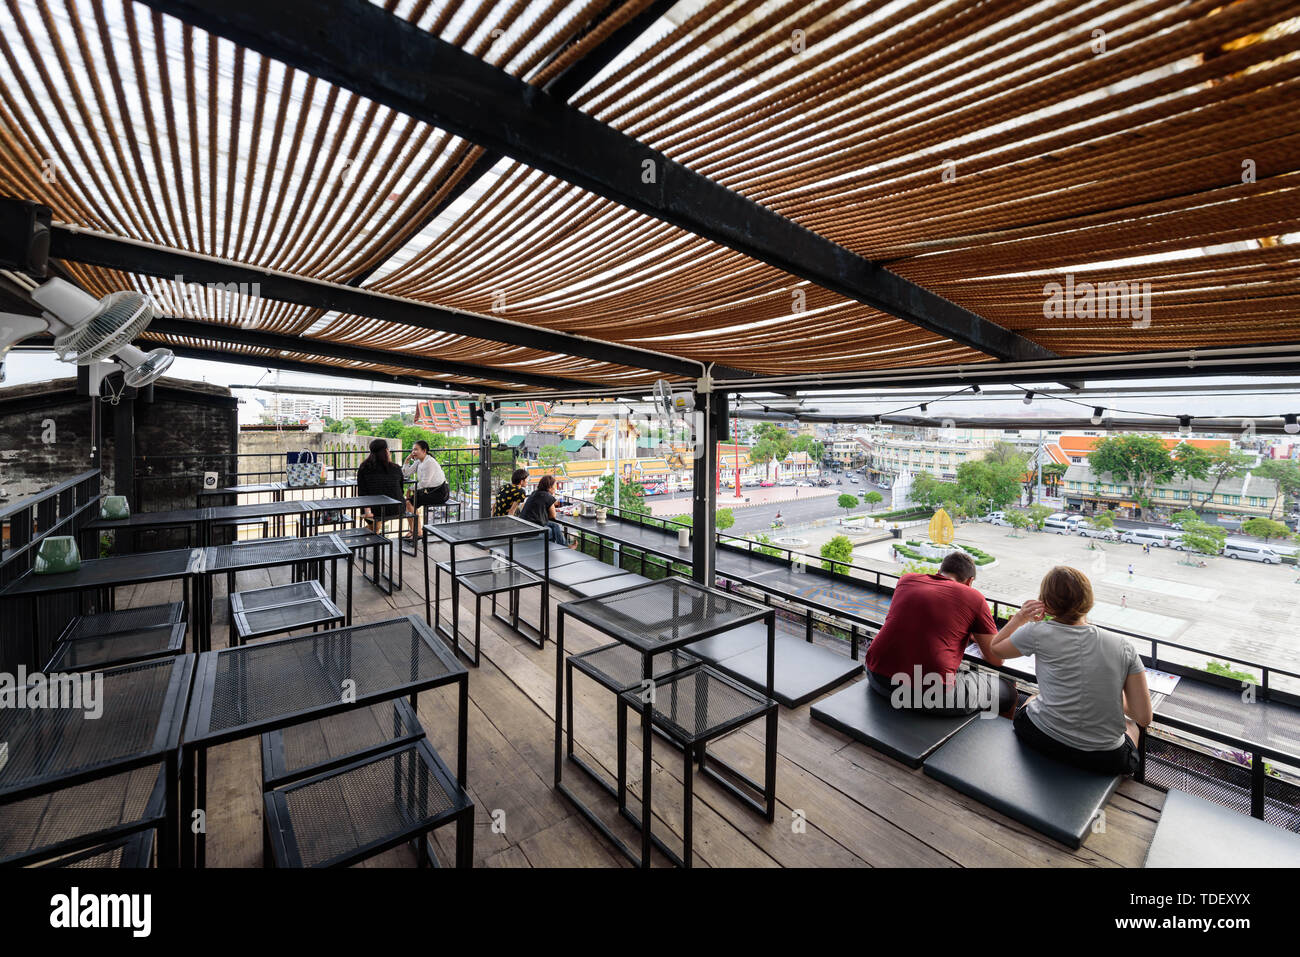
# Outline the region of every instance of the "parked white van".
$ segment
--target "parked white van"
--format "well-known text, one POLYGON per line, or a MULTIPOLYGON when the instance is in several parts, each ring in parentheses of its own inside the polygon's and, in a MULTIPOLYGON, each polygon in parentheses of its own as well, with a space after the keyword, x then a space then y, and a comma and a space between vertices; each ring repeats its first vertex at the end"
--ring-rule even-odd
POLYGON ((1170 533, 1159 530, 1143 528, 1144 529, 1127 529, 1120 536, 1121 542, 1143 545, 1149 544, 1153 547, 1168 547, 1170 543, 1170 533))
POLYGON ((1233 559, 1242 559, 1261 562, 1269 564, 1281 564, 1281 555, 1268 546, 1246 542, 1227 541, 1224 546, 1222 554, 1233 559))
POLYGON ((1049 517, 1044 521, 1043 530, 1049 533, 1065 535, 1075 534, 1079 527, 1079 517, 1058 514, 1049 517))

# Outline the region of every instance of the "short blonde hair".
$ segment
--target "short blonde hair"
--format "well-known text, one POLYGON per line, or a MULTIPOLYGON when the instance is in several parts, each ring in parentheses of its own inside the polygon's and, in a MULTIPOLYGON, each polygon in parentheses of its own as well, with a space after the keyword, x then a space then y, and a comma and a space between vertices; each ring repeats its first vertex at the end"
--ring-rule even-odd
POLYGON ((1057 619, 1067 622, 1080 621, 1094 605, 1094 594, 1089 580, 1080 570, 1067 566, 1054 566, 1043 578, 1040 585, 1039 599, 1044 603, 1047 612, 1057 619))

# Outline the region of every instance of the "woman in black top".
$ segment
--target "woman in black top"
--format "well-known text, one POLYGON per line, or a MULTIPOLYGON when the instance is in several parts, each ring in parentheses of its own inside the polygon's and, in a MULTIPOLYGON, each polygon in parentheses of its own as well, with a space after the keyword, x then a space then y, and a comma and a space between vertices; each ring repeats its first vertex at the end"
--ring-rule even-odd
POLYGON ((562 526, 555 520, 555 511, 556 499, 552 492, 555 482, 554 476, 548 475, 540 479, 537 488, 525 501, 518 514, 521 519, 540 525, 544 525, 549 529, 551 542, 573 548, 577 548, 577 542, 569 543, 562 526))
POLYGON ((384 439, 376 438, 369 444, 370 454, 357 470, 357 491, 359 496, 374 495, 383 495, 399 500, 393 504, 380 506, 373 511, 368 508, 363 511, 363 518, 374 530, 378 520, 402 516, 404 509, 400 502, 404 499, 403 484, 403 474, 400 466, 391 460, 387 443, 384 439))

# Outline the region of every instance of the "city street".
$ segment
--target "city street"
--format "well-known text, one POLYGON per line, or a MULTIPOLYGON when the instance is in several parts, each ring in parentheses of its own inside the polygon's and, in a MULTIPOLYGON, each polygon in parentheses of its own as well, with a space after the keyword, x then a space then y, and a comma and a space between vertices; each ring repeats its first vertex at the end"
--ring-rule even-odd
MULTIPOLYGON (((884 503, 871 507, 877 509, 889 507, 890 491, 860 482, 854 486, 845 477, 843 486, 834 484, 834 479, 844 477, 831 475, 833 485, 827 488, 804 488, 787 486, 759 487, 742 487, 740 500, 736 500, 734 487, 720 487, 717 497, 718 509, 731 508, 735 517, 735 524, 729 531, 734 534, 771 531, 771 524, 779 511, 787 528, 800 523, 845 516, 846 512, 835 504, 840 494, 846 493, 861 497, 871 490, 879 491, 884 498, 884 503)), ((672 495, 656 495, 645 499, 654 516, 669 517, 689 513, 691 508, 691 492, 672 495)), ((868 506, 860 505, 850 514, 860 514, 869 510, 868 506)))

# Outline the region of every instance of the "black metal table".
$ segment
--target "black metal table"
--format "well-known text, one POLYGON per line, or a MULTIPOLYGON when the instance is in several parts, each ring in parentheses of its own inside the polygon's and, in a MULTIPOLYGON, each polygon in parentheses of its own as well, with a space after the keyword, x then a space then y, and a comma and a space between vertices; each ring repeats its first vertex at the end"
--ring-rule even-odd
POLYGON ((213 545, 212 531, 214 526, 222 524, 237 524, 269 519, 273 528, 273 537, 284 536, 285 516, 298 516, 297 535, 307 535, 305 517, 313 511, 314 502, 302 500, 291 500, 213 507, 206 510, 208 514, 202 526, 202 545, 213 545))
POLYGON ((198 492, 197 503, 202 508, 205 499, 230 496, 237 497, 244 494, 272 494, 272 501, 286 501, 285 492, 310 491, 320 489, 338 489, 355 488, 357 480, 353 479, 332 479, 309 485, 293 485, 283 482, 255 483, 226 487, 218 489, 205 489, 198 492))
POLYGON ((363 509, 375 509, 386 506, 404 505, 403 501, 382 495, 365 495, 313 500, 303 500, 302 504, 310 506, 305 520, 310 533, 314 533, 319 525, 328 523, 345 524, 341 522, 328 522, 323 519, 331 513, 349 511, 353 513, 353 524, 356 525, 356 513, 363 509))
POLYGON ((83 555, 98 555, 98 533, 109 531, 131 533, 133 546, 138 540, 138 533, 144 531, 156 531, 182 528, 186 530, 186 546, 203 544, 204 527, 208 520, 209 509, 205 508, 135 513, 124 519, 94 519, 83 527, 79 544, 83 555))
MULTIPOLYGON (((65 694, 81 696, 79 706, 0 708, 0 743, 5 758, 0 764, 0 863, 15 864, 69 854, 126 835, 161 826, 159 862, 168 867, 178 863, 179 816, 175 791, 178 778, 178 750, 195 661, 191 654, 111 668, 98 675, 76 675, 77 685, 63 685, 65 694)), ((75 696, 62 699, 77 704, 75 696)))
POLYGON ((511 613, 509 620, 493 610, 493 616, 508 624, 538 647, 543 647, 549 634, 549 550, 545 550, 541 578, 513 561, 514 542, 521 539, 540 538, 544 547, 548 529, 512 516, 502 516, 425 526, 424 573, 426 621, 459 652, 459 605, 460 589, 468 575, 494 575, 494 582, 474 592, 476 596, 511 591, 511 613), (442 627, 436 608, 431 611, 429 580, 429 538, 446 543, 449 548, 449 561, 441 564, 448 570, 451 582, 452 626, 450 632, 442 627), (506 547, 506 567, 524 572, 517 577, 499 567, 476 567, 470 572, 457 572, 457 548, 469 545, 486 549, 492 543, 504 543, 506 547), (520 619, 518 611, 518 589, 540 585, 540 617, 536 627, 520 619), (536 638, 525 632, 521 625, 536 632, 536 638))
MULTIPOLYGON (((419 692, 454 683, 459 685, 457 732, 457 781, 463 788, 467 781, 468 671, 416 615, 210 652, 199 656, 194 677, 194 692, 181 750, 181 819, 190 822, 206 803, 206 750, 210 747, 315 720, 385 700, 407 697, 415 710, 419 692)), ((184 864, 205 864, 205 826, 181 842, 184 864)))
POLYGON ((182 581, 185 607, 189 613, 196 650, 203 614, 197 593, 199 578, 203 570, 204 553, 202 549, 177 549, 84 560, 75 572, 37 575, 30 570, 0 592, 0 600, 28 598, 32 600, 33 663, 44 661, 39 648, 41 597, 62 593, 75 593, 79 595, 93 591, 102 591, 108 594, 110 606, 113 589, 119 586, 173 580, 182 581), (191 581, 195 592, 191 601, 191 581))
POLYGON ((346 621, 351 624, 353 584, 351 552, 334 534, 306 537, 290 537, 242 541, 208 548, 204 551, 201 573, 196 582, 196 598, 203 607, 198 615, 199 651, 211 650, 211 629, 213 594, 212 577, 220 573, 227 574, 227 593, 234 590, 235 576, 240 572, 291 565, 295 566, 295 580, 308 575, 311 567, 319 567, 318 581, 326 561, 331 562, 331 598, 337 600, 338 560, 342 559, 347 568, 346 621))
MULTIPOLYGON (((774 692, 775 611, 687 579, 670 577, 613 593, 559 604, 556 631, 554 786, 635 865, 649 868, 652 845, 678 864, 678 858, 652 834, 652 731, 656 681, 654 657, 677 650, 691 643, 762 620, 767 625, 767 699, 765 757, 767 786, 765 814, 772 821, 774 805, 777 721, 774 692), (619 699, 629 696, 640 701, 642 736, 641 850, 638 856, 562 782, 564 722, 564 621, 569 616, 633 649, 641 656, 641 683, 619 699)), ((667 681, 691 674, 721 677, 701 663, 673 673, 667 681)), ((732 784, 714 773, 712 777, 737 794, 732 784)), ((707 713, 707 699, 697 706, 707 713)), ((687 842, 685 858, 689 859, 690 846, 687 842)), ((709 773, 701 762, 701 773, 709 773)))

